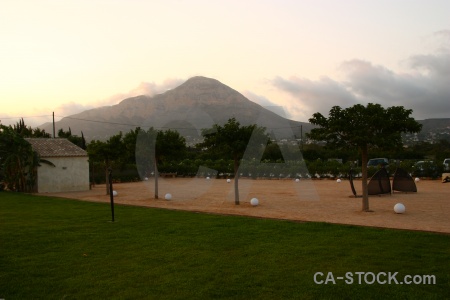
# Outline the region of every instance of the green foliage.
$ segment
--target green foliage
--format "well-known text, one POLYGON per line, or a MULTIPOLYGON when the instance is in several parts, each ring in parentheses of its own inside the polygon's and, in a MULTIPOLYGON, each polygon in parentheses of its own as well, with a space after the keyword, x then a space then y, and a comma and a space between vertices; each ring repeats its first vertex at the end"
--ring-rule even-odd
POLYGON ((171 130, 164 131, 158 131, 156 141, 155 151, 156 150, 155 156, 159 161, 174 160, 177 158, 183 157, 186 150, 186 142, 185 138, 180 135, 177 131, 171 130))
POLYGON ((234 174, 235 204, 238 205, 239 201, 238 180, 239 176, 238 171, 240 161, 244 156, 245 152, 250 156, 246 159, 258 157, 262 154, 262 146, 265 146, 269 140, 269 136, 265 132, 265 128, 255 125, 241 126, 239 122, 234 118, 230 118, 225 125, 221 126, 216 124, 211 128, 202 130, 202 134, 204 138, 203 142, 197 145, 200 148, 210 152, 218 154, 221 158, 228 159, 232 159, 234 163, 234 174))
POLYGON ((133 130, 131 130, 123 136, 123 142, 124 146, 123 161, 126 163, 130 164, 134 164, 136 161, 136 145, 137 137, 142 128, 138 127, 133 130))
POLYGON ((33 129, 31 126, 27 126, 22 117, 16 124, 11 127, 16 133, 22 137, 27 138, 50 138, 51 136, 43 130, 38 128, 33 129))
POLYGON ((261 144, 255 143, 249 143, 251 137, 253 136, 257 141, 261 140, 265 145, 269 139, 268 135, 265 132, 265 128, 255 125, 241 126, 239 122, 235 118, 231 118, 225 125, 221 126, 216 124, 211 128, 202 130, 202 134, 204 138, 204 141, 198 145, 198 147, 214 153, 219 153, 222 158, 233 159, 234 161, 238 161, 243 158, 245 151, 258 150, 249 148, 257 148, 261 146, 261 144))
POLYGON ((117 163, 121 159, 124 152, 125 147, 122 139, 123 136, 121 131, 119 134, 112 136, 105 142, 97 140, 94 140, 89 143, 87 147, 87 150, 90 160, 95 161, 104 161, 107 166, 105 167, 111 167, 110 163, 116 161, 117 163))
POLYGON ((280 161, 284 162, 284 158, 279 145, 276 143, 269 143, 266 147, 265 149, 261 160, 266 161, 273 162, 280 161))
MULTIPOLYGON (((246 156, 245 167, 241 166, 242 176, 261 177, 267 178, 280 176, 293 177, 297 174, 304 176, 318 174, 321 178, 333 176, 345 177, 348 173, 349 166, 346 162, 360 160, 357 147, 338 147, 332 144, 304 144, 302 154, 304 161, 300 162, 285 161, 283 153, 293 154, 299 147, 288 144, 281 145, 264 140, 265 136, 255 149, 247 149, 250 134, 248 129, 246 141, 238 145, 247 145, 240 149, 241 157, 239 161, 243 160, 242 153, 248 150, 251 154, 258 154, 263 151, 261 161, 252 161, 246 156), (342 159, 345 164, 339 165, 327 160, 336 158, 342 159), (281 163, 290 164, 282 170, 275 163, 281 163), (306 163, 309 173, 300 165, 306 163)), ((201 144, 187 149, 184 139, 175 131, 166 132, 154 130, 154 140, 158 136, 160 141, 157 146, 153 146, 158 153, 158 164, 161 172, 175 172, 180 176, 196 176, 199 166, 204 166, 218 171, 218 176, 224 176, 229 177, 234 171, 234 161, 232 152, 227 147, 205 147, 201 144)), ((106 163, 113 168, 115 180, 126 181, 133 181, 138 178, 136 153, 140 152, 136 148, 138 136, 143 130, 138 127, 125 134, 120 133, 105 141, 95 140, 89 143, 88 151, 91 168, 95 170, 95 176, 91 173, 92 181, 97 183, 104 182, 106 163)), ((370 150, 370 158, 377 157, 384 157, 400 160, 400 166, 412 174, 424 174, 416 176, 435 177, 437 172, 442 172, 442 161, 450 156, 450 143, 444 139, 435 143, 421 142, 406 148, 383 148, 374 145, 370 150), (434 160, 433 167, 427 168, 419 173, 413 166, 418 160, 434 160)), ((22 137, 51 137, 46 132, 37 128, 33 129, 21 119, 16 125, 7 127, 22 137)), ((66 138, 84 149, 86 142, 82 131, 81 136, 73 135, 70 127, 67 132, 62 129, 58 130, 58 136, 66 138)), ((231 124, 220 127, 229 129, 236 128, 237 123, 235 119, 231 124)), ((26 183, 33 179, 33 173, 27 173, 26 183)), ((377 171, 368 169, 368 177, 377 171)), ((204 130, 205 133, 209 131, 215 132, 215 127, 204 130)), ((391 175, 396 170, 393 165, 389 170, 391 175)), ((5 175, 4 170, 0 174, 0 178, 5 175)))
POLYGON ((27 134, 23 132, 28 127, 23 127, 19 132, 16 128, 0 125, 0 178, 4 183, 7 189, 14 191, 30 192, 34 191, 37 178, 36 169, 41 163, 53 164, 45 160, 41 160, 39 156, 32 148, 31 144, 26 141, 21 134, 27 134))
POLYGON ((73 135, 71 131, 71 130, 70 126, 69 129, 67 132, 62 129, 59 129, 58 133, 58 137, 61 138, 66 138, 71 142, 76 145, 85 150, 87 149, 86 140, 85 140, 83 132, 81 132, 81 137, 76 135, 73 135))
POLYGON ((369 103, 366 107, 360 104, 344 109, 336 105, 330 110, 328 119, 319 113, 315 113, 310 120, 311 124, 319 126, 318 128, 313 128, 307 137, 314 140, 325 141, 330 145, 337 147, 357 147, 361 148, 366 147, 395 148, 402 145, 401 133, 412 133, 419 132, 422 126, 411 117, 412 110, 405 109, 401 106, 395 106, 384 109, 381 105, 369 103))
POLYGON ((311 119, 309 119, 310 123, 319 127, 313 128, 307 137, 313 140, 322 141, 326 142, 329 147, 340 148, 347 148, 356 147, 361 152, 362 172, 362 211, 369 211, 369 207, 367 181, 368 172, 367 168, 368 154, 369 149, 376 148, 387 149, 401 149, 402 145, 402 133, 412 133, 419 132, 423 126, 410 117, 412 110, 405 109, 401 106, 394 106, 386 109, 378 104, 369 103, 367 106, 357 104, 351 107, 344 109, 338 106, 331 107, 328 119, 320 113, 315 113, 311 119))
POLYGON ((175 165, 184 158, 186 151, 186 140, 176 131, 171 130, 161 131, 156 130, 151 127, 147 131, 141 130, 137 133, 135 151, 136 163, 140 174, 145 174, 149 175, 156 166, 163 164, 164 168, 164 171, 176 169, 175 165))

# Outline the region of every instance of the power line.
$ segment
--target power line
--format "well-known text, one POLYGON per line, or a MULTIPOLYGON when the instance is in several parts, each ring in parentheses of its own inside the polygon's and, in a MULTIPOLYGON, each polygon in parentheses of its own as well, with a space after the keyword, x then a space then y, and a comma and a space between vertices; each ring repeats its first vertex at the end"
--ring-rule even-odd
MULTIPOLYGON (((97 123, 108 124, 116 125, 127 126, 142 127, 142 123, 141 125, 137 124, 123 123, 113 122, 94 120, 85 119, 70 117, 66 117, 56 116, 58 117, 76 120, 91 122, 97 123)), ((187 128, 177 127, 179 128, 171 127, 158 127, 155 129, 174 129, 193 130, 198 130, 194 128, 187 128)))
MULTIPOLYGON (((67 117, 57 116, 57 117, 70 119, 82 121, 92 122, 106 124, 118 125, 127 126, 141 127, 142 125, 137 124, 123 123, 105 121, 95 120, 77 118, 71 117, 67 117)), ((296 126, 280 127, 269 127, 265 129, 270 130, 276 130, 287 129, 292 128, 290 129, 297 128, 301 128, 301 124, 296 126)), ((157 127, 157 129, 174 129, 193 130, 197 130, 196 128, 178 127, 169 127, 165 126, 163 127, 157 127)))
POLYGON ((85 119, 77 118, 66 116, 65 117, 61 116, 55 116, 58 117, 67 119, 71 119, 75 120, 91 122, 98 123, 111 124, 116 125, 133 126, 138 127, 141 126, 136 124, 122 123, 113 122, 103 121, 95 120, 85 119))
POLYGON ((18 119, 37 118, 46 117, 50 117, 53 115, 43 115, 39 116, 27 116, 23 117, 25 116, 11 117, 1 117, 0 115, 0 120, 5 119, 18 119))
MULTIPOLYGON (((142 124, 122 123, 116 122, 104 121, 88 119, 78 118, 67 116, 56 116, 55 114, 55 117, 81 121, 105 124, 125 126, 136 127, 142 127, 142 124)), ((52 115, 39 115, 41 116, 11 117, 0 117, 0 120, 5 119, 24 119, 35 118, 52 117, 52 115)), ((197 131, 198 129, 197 128, 179 127, 172 127, 164 126, 162 127, 155 127, 155 129, 164 129, 187 130, 193 130, 197 131)), ((301 128, 301 124, 296 126, 276 127, 266 127, 266 130, 279 130, 288 129, 301 128)))

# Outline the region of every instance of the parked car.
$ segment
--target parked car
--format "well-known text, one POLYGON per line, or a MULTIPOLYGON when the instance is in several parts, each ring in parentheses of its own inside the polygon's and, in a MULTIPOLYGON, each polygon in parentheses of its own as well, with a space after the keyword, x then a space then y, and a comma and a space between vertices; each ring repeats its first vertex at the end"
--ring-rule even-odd
POLYGON ((432 161, 419 161, 414 164, 413 169, 413 174, 414 176, 425 177, 437 177, 439 172, 438 171, 437 165, 432 161))
POLYGON ((444 159, 443 165, 444 167, 444 171, 450 171, 450 158, 445 158, 447 159, 444 159))
POLYGON ((386 158, 374 158, 369 160, 367 166, 370 167, 376 167, 380 166, 383 167, 387 167, 389 164, 389 160, 386 158))

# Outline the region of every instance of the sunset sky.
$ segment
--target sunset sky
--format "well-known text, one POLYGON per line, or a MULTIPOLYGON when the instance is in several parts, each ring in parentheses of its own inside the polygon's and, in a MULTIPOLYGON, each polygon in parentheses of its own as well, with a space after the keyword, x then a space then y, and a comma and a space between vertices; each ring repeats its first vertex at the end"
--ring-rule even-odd
POLYGON ((244 94, 249 99, 261 104, 282 106, 291 120, 306 121, 317 111, 327 114, 332 105, 347 107, 357 103, 375 102, 385 106, 400 105, 413 109, 415 118, 450 118, 450 0, 393 0, 297 1, 279 0, 275 1, 153 0, 89 0, 41 1, 2 0, 0 4, 0 119, 3 125, 16 122, 18 117, 25 117, 26 123, 34 126, 49 121, 53 110, 58 118, 96 107, 116 104, 125 98, 142 94, 152 95, 175 87, 191 77, 199 75, 214 78, 244 94))

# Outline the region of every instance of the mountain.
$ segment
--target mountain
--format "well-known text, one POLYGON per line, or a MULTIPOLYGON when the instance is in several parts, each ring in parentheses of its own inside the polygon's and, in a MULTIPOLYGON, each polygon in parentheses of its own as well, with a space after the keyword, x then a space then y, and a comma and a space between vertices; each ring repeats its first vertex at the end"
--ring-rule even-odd
MULTIPOLYGON (((143 128, 153 127, 159 129, 174 129, 187 138, 188 142, 196 142, 201 136, 201 129, 210 127, 216 123, 221 125, 227 122, 228 118, 234 117, 243 125, 255 124, 266 127, 268 133, 277 139, 290 138, 300 138, 302 134, 310 131, 313 126, 308 123, 298 122, 286 119, 249 100, 235 90, 214 79, 197 76, 189 79, 178 87, 161 94, 150 97, 144 95, 125 99, 116 105, 97 108, 66 117, 57 122, 55 126, 57 131, 61 128, 67 131, 70 127, 74 134, 81 135, 82 130, 87 140, 99 139, 103 140, 121 131, 125 133, 139 126, 143 128)), ((433 142, 442 139, 450 140, 450 118, 434 119, 418 120, 423 126, 422 132, 417 135, 406 135, 405 142, 412 143, 419 141, 433 142)), ((53 131, 51 122, 38 126, 48 132, 53 131)))
POLYGON ((433 143, 437 142, 441 140, 445 140, 450 141, 450 118, 442 118, 438 119, 431 119, 419 120, 417 121, 423 125, 421 132, 417 134, 413 140, 419 141, 423 141, 433 143))
MULTIPOLYGON (((300 138, 302 131, 307 132, 313 127, 308 123, 296 122, 282 117, 245 98, 242 94, 214 79, 197 76, 189 79, 178 87, 152 97, 144 95, 125 99, 116 105, 96 108, 63 118, 55 124, 56 130, 62 128, 67 131, 69 127, 74 134, 80 134, 82 130, 87 140, 98 139, 103 140, 121 131, 125 133, 138 126, 144 128, 153 127, 159 129, 174 129, 191 141, 201 137, 201 129, 208 128, 217 123, 221 125, 227 122, 229 118, 235 117, 243 125, 255 124, 266 127, 268 133, 272 134, 277 139, 293 137, 300 138)), ((53 131, 51 122, 38 126, 48 132, 53 131)))

